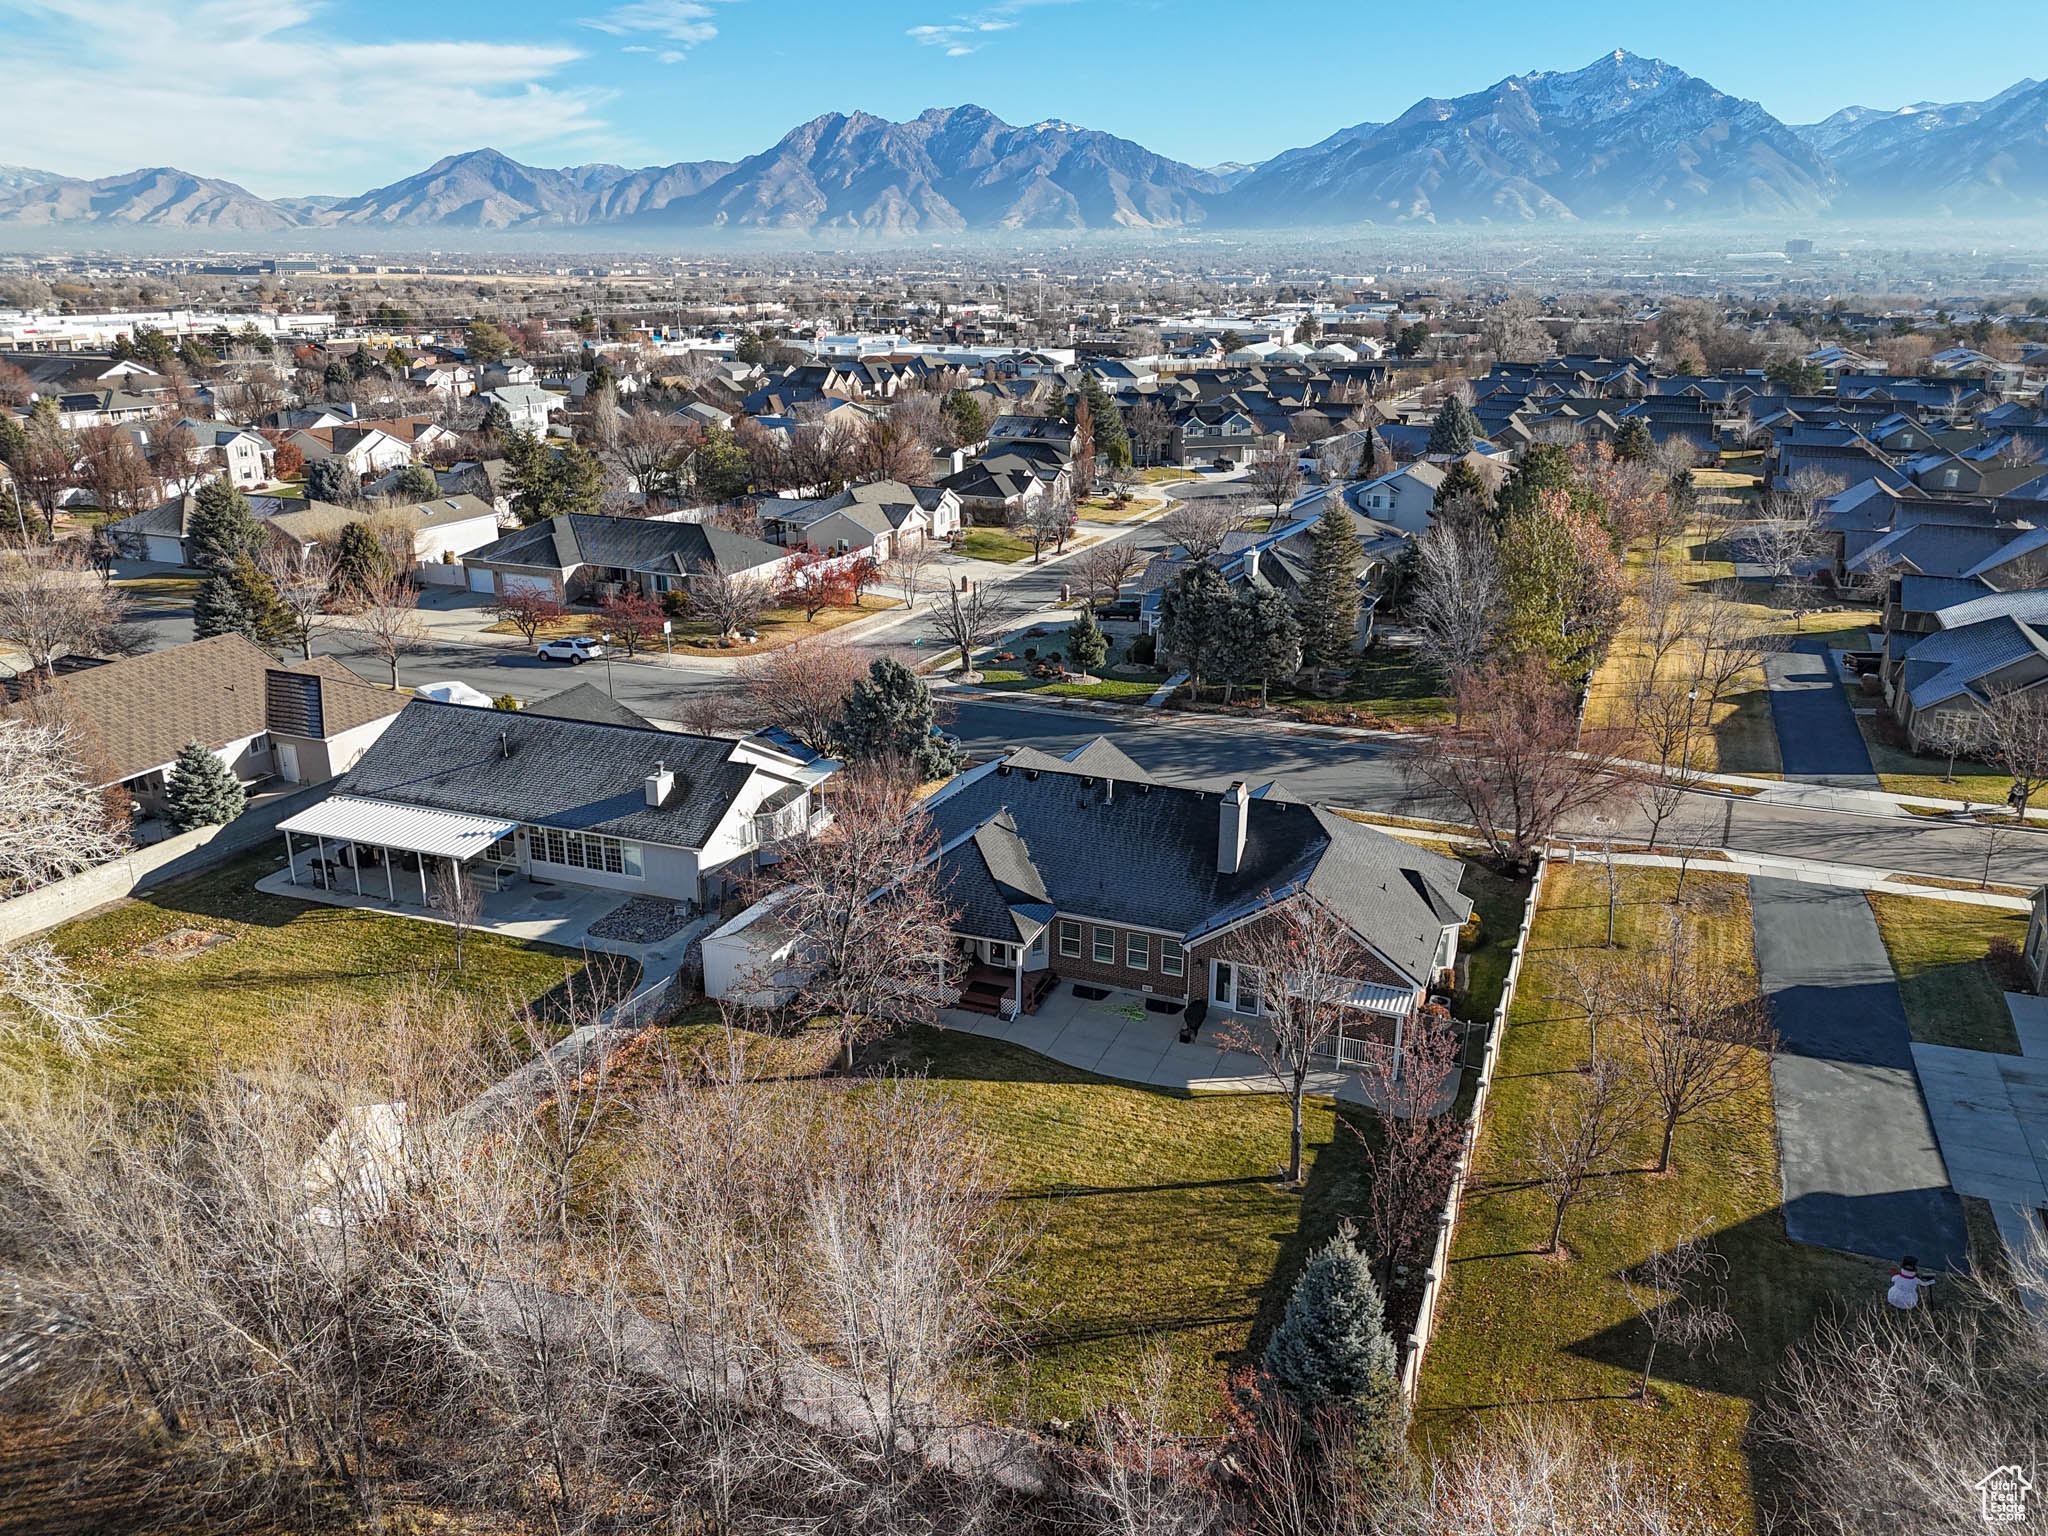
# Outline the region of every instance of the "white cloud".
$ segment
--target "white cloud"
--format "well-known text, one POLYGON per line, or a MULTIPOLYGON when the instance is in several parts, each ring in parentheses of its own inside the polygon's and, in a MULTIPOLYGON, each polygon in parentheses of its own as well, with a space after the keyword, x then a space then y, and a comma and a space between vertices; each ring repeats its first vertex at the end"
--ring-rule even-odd
MULTIPOLYGON (((671 46, 658 51, 658 61, 667 65, 682 62, 691 49, 716 37, 719 31, 712 20, 714 0, 633 0, 598 17, 582 19, 582 25, 614 36, 647 35, 666 40, 671 46)), ((622 51, 647 52, 647 48, 630 46, 622 51)))
POLYGON ((948 57, 961 57, 976 53, 990 41, 991 35, 1016 29, 1020 25, 1015 13, 1040 5, 1067 3, 1067 0, 1004 0, 984 11, 956 18, 952 22, 911 26, 905 34, 919 45, 938 48, 948 57))
POLYGON ((149 0, 0 0, 0 32, 9 36, 8 107, 0 116, 0 160, 95 176, 162 163, 237 181, 264 195, 359 191, 401 165, 487 144, 507 150, 566 149, 595 154, 617 147, 617 140, 600 113, 611 93, 550 83, 582 53, 563 45, 472 40, 369 42, 344 13, 310 0, 204 0, 172 8, 149 0), (82 101, 99 101, 101 110, 79 112, 82 101))

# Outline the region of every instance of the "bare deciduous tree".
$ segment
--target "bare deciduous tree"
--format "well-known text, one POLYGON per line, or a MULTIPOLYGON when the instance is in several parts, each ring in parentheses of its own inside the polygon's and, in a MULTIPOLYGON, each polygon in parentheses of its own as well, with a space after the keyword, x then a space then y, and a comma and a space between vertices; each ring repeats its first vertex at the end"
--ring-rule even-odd
MULTIPOLYGON (((1256 989, 1256 1017, 1227 1024, 1217 1037, 1226 1047, 1257 1056, 1290 1101, 1290 1137, 1285 1182, 1298 1187, 1304 1174, 1303 1103, 1317 1060, 1334 1061, 1360 977, 1371 964, 1360 941, 1347 925, 1311 896, 1301 895, 1285 901, 1260 920, 1234 931, 1226 942, 1227 956, 1237 968, 1241 1001, 1247 982, 1256 989)), ((1391 1042, 1374 1047, 1391 1052, 1391 1042)))
POLYGON ((1253 463, 1245 478, 1245 483, 1257 500, 1271 509, 1271 515, 1277 518, 1292 504, 1301 487, 1301 476, 1294 450, 1290 447, 1278 452, 1265 455, 1253 463))
POLYGON ((1149 558, 1145 549, 1130 540, 1104 540, 1080 552, 1069 566, 1083 599, 1092 605, 1116 600, 1123 586, 1143 569, 1149 558))
POLYGON ((895 541, 890 555, 881 568, 883 576, 900 590, 905 608, 914 610, 930 588, 934 564, 940 552, 937 541, 928 537, 899 537, 895 541))
POLYGON ((751 711, 766 725, 783 729, 813 751, 832 752, 848 697, 855 684, 867 676, 873 656, 845 641, 826 636, 785 646, 745 659, 736 673, 751 711))
POLYGON ((1729 1263, 1694 1234, 1657 1253, 1621 1277, 1624 1287, 1645 1329, 1647 1341, 1637 1396, 1648 1401, 1656 1357, 1662 1345, 1680 1349, 1690 1359, 1704 1351, 1711 1357, 1723 1341, 1740 1334, 1728 1304, 1725 1282, 1729 1263))
POLYGON ((1395 1266, 1423 1264, 1463 1141, 1464 1127, 1454 1110, 1453 1080, 1461 1052, 1461 1035, 1452 1020, 1424 1015, 1407 1028, 1399 1058, 1390 1052, 1369 1054, 1359 1073, 1361 1090, 1377 1111, 1371 1131, 1360 1132, 1368 1175, 1365 1203, 1366 1232, 1383 1267, 1382 1282, 1391 1285, 1395 1266))
POLYGON ((1497 560, 1496 542, 1490 527, 1481 521, 1440 519, 1417 541, 1415 573, 1406 597, 1410 618, 1419 635, 1419 650, 1456 693, 1463 682, 1480 668, 1498 631, 1504 593, 1497 560))
POLYGON ((957 583, 950 587, 946 604, 937 608, 928 621, 935 634, 959 650, 959 680, 976 681, 979 675, 974 666, 974 655, 1019 622, 1021 610, 1003 596, 1000 588, 976 583, 963 592, 957 583))
POLYGON ((379 573, 363 587, 361 604, 352 620, 362 638, 361 649, 384 663, 389 668, 390 686, 396 692, 400 661, 425 649, 428 634, 418 612, 418 593, 402 575, 379 573))
POLYGON ((2048 689, 2037 687, 1995 686, 1988 690, 1983 707, 1982 741, 1989 747, 1993 759, 2014 781, 2011 805, 2023 813, 2044 783, 2048 783, 2048 689))
POLYGON ((77 543, 0 550, 0 640, 13 644, 34 669, 54 678, 56 662, 71 655, 115 655, 131 653, 143 642, 140 633, 129 624, 129 606, 120 591, 94 574, 86 549, 77 543))
POLYGON ((269 540, 258 559, 259 569, 268 576, 290 620, 304 660, 312 660, 312 641, 316 632, 325 626, 327 600, 336 569, 335 553, 331 545, 319 543, 304 545, 294 538, 280 537, 269 540))
POLYGON ((759 994, 794 989, 789 1006, 823 1019, 840 1039, 844 1065, 851 1070, 857 1045, 906 1023, 931 1022, 948 994, 958 957, 949 935, 952 918, 931 862, 937 850, 930 822, 918 807, 912 788, 888 773, 866 772, 843 776, 834 788, 832 823, 818 834, 801 834, 778 845, 781 857, 759 889, 776 902, 770 923, 789 938, 789 953, 748 989, 759 994))
POLYGON ((83 1057, 114 1042, 122 1032, 120 1021, 126 1011, 120 1004, 108 1002, 95 987, 46 942, 32 939, 0 950, 0 1039, 46 1039, 67 1055, 83 1057))
POLYGON ((753 626, 776 599, 776 589, 772 582, 744 572, 727 572, 712 562, 692 579, 688 594, 691 611, 710 624, 721 639, 753 626))
POLYGON ((1460 691, 1459 721, 1437 727, 1404 759, 1404 773, 1462 809, 1496 857, 1526 868, 1565 818, 1593 809, 1613 792, 1616 765, 1602 742, 1590 735, 1581 741, 1575 701, 1536 660, 1488 668, 1468 679, 1460 691))
POLYGON ((1588 1071, 1568 1077, 1551 1091, 1530 1136, 1529 1177, 1551 1203, 1551 1227, 1543 1251, 1555 1253, 1561 1247, 1567 1213, 1591 1194, 1595 1177, 1605 1172, 1633 1125, 1634 1099, 1617 1063, 1611 1056, 1598 1059, 1588 1071))
POLYGON ((1221 550, 1230 535, 1242 530, 1250 517, 1252 504, 1248 499, 1234 496, 1205 496, 1182 499, 1155 523, 1159 532, 1191 560, 1206 559, 1221 550))
POLYGON ((1670 943, 1621 975, 1615 1006, 1631 1019, 1640 1053, 1642 1093, 1658 1121, 1660 1144, 1656 1173, 1669 1169, 1673 1139, 1679 1124, 1766 1084, 1770 1061, 1779 1044, 1768 1006, 1751 982, 1716 957, 1702 953, 1681 919, 1675 919, 1670 943))
POLYGON ((444 858, 437 864, 431 880, 431 905, 453 932, 457 973, 464 969, 466 940, 481 919, 483 908, 483 893, 473 877, 464 877, 459 861, 444 858))
POLYGON ((105 805, 84 768, 75 734, 61 723, 0 718, 0 897, 19 894, 99 864, 121 852, 123 842, 107 817, 105 805))

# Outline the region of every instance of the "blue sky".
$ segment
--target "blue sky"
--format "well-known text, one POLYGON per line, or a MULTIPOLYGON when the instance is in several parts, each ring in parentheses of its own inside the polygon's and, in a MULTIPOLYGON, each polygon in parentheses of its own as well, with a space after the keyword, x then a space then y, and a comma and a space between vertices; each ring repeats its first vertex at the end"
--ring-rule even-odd
POLYGON ((924 0, 490 0, 0 0, 0 32, 10 56, 0 108, 0 161, 89 176, 162 163, 237 180, 263 195, 359 191, 420 169, 440 155, 489 143, 534 164, 742 157, 821 111, 863 109, 893 118, 973 100, 1018 123, 1054 117, 1119 133, 1194 164, 1264 157, 1354 122, 1391 118, 1424 94, 1457 95, 1526 69, 1575 69, 1617 46, 1664 59, 1798 123, 1846 106, 1981 98, 2048 66, 2048 5, 1992 0, 1945 13, 1941 48, 1910 46, 1930 25, 1925 5, 1798 0, 1772 7, 1579 3, 1565 8, 1446 0, 1424 6, 1350 0, 1315 8, 1202 0, 992 0, 978 8, 924 0))

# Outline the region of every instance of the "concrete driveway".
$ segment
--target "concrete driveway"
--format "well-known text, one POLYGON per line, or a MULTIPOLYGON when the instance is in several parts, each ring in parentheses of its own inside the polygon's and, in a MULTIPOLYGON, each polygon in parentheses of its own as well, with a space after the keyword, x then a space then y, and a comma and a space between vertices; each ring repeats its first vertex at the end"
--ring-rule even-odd
POLYGON ((1911 1047, 1945 1162, 1958 1193, 1988 1200, 2007 1243, 2019 1254, 2044 1237, 2040 1214, 2048 1204, 2048 998, 2007 993, 2006 1000, 2021 1047, 2021 1056, 1916 1043, 1911 1047))
POLYGON ((1787 1234, 1800 1242, 1892 1260, 1911 1252, 1925 1265, 1962 1269, 1968 1262, 1963 1210, 1950 1182, 1920 1088, 1907 1021, 1892 967, 1867 901, 1861 892, 1773 879, 1750 879, 1757 965, 1784 1042, 1772 1069, 1787 1234))
POLYGON ((1786 779, 1845 788, 1881 789, 1851 707, 1836 676, 1833 659, 1822 641, 1811 639, 1797 642, 1792 650, 1767 656, 1765 664, 1774 724, 1786 779))

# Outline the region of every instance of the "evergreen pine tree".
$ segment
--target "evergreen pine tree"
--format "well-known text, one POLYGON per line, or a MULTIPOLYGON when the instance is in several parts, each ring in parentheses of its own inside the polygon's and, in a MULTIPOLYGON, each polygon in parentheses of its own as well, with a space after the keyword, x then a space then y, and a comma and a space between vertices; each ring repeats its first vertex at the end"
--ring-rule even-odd
POLYGON ((1488 502, 1485 486, 1470 463, 1462 458, 1449 465, 1434 498, 1435 504, 1439 510, 1454 502, 1465 500, 1474 501, 1483 506, 1488 502))
POLYGON ((571 441, 552 462, 552 516, 556 513, 596 514, 601 508, 604 482, 604 466, 591 451, 579 442, 571 441))
POLYGON ((1131 453, 1127 430, 1121 411, 1092 371, 1084 374, 1081 386, 1082 397, 1087 399, 1093 432, 1095 451, 1113 467, 1130 465, 1131 453))
POLYGON ((230 570, 216 570, 201 586, 194 602, 194 639, 203 640, 230 633, 248 634, 251 621, 243 595, 230 570))
POLYGON ((934 710, 926 679, 896 660, 884 658, 873 661, 868 678, 856 683, 847 698, 839 734, 842 751, 848 763, 869 765, 900 762, 921 781, 947 776, 957 768, 957 755, 933 732, 934 710))
POLYGON ((276 650, 293 643, 297 637, 297 625, 290 610, 284 603, 272 579, 244 554, 225 575, 239 601, 244 618, 241 632, 254 643, 267 649, 276 650))
POLYGON ((1221 574, 1206 560, 1192 561, 1174 577, 1161 599, 1159 645, 1165 656, 1188 672, 1197 695, 1205 678, 1214 674, 1227 638, 1231 600, 1230 589, 1221 574))
POLYGON ((1238 591, 1233 603, 1229 628, 1230 674, 1239 681, 1259 683, 1261 708, 1267 703, 1270 684, 1276 678, 1289 678, 1300 669, 1302 657, 1301 629, 1289 602, 1277 589, 1259 582, 1250 582, 1238 591))
POLYGON ((179 752, 168 775, 165 792, 165 819, 180 832, 207 825, 223 825, 240 815, 246 802, 245 789, 215 753, 197 740, 188 742, 179 752))
POLYGON ((509 435, 515 430, 508 410, 502 402, 492 399, 487 406, 479 427, 481 434, 495 440, 509 435))
POLYGON ((1108 642, 1096 619, 1091 605, 1084 605, 1069 627, 1064 648, 1069 663, 1082 674, 1092 674, 1104 664, 1108 651, 1108 642))
POLYGON ((330 579, 330 591, 338 597, 360 599, 365 597, 381 578, 384 561, 383 552, 367 524, 359 520, 345 523, 336 546, 335 564, 330 579))
POLYGON ((1474 418, 1460 397, 1454 394, 1446 399, 1434 419, 1425 450, 1428 455, 1462 455, 1472 450, 1476 434, 1474 418))
POLYGON ((1344 1415, 1353 1433, 1348 1448, 1368 1477, 1382 1484, 1391 1479, 1401 1456, 1404 1429, 1396 1346, 1386 1329, 1382 1299, 1365 1255, 1357 1248, 1347 1222, 1330 1241, 1310 1257, 1289 1298, 1283 1317, 1270 1337, 1264 1355, 1264 1369, 1276 1388, 1305 1416, 1334 1412, 1344 1415))
POLYGON ((394 494, 409 502, 417 503, 433 499, 439 494, 439 483, 431 467, 418 463, 408 464, 401 472, 394 486, 394 494))
POLYGON ((186 534, 192 563, 204 569, 216 570, 229 568, 240 555, 252 554, 260 547, 263 532, 245 496, 224 478, 215 478, 196 492, 194 508, 187 522, 186 534))
POLYGON ((1318 671, 1348 666, 1356 650, 1360 607, 1358 578, 1364 557, 1348 510, 1342 504, 1328 504, 1311 531, 1310 566, 1298 609, 1304 663, 1318 671))
POLYGON ((1648 461, 1654 451, 1654 442, 1646 419, 1638 415, 1624 418, 1614 445, 1614 454, 1617 459, 1634 462, 1648 461))
POLYGON ((1583 491, 1566 450, 1557 444, 1539 443, 1528 446, 1518 464, 1495 496, 1495 515, 1504 520, 1520 513, 1535 511, 1547 492, 1561 492, 1569 496, 1582 496, 1583 491))

